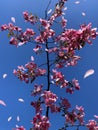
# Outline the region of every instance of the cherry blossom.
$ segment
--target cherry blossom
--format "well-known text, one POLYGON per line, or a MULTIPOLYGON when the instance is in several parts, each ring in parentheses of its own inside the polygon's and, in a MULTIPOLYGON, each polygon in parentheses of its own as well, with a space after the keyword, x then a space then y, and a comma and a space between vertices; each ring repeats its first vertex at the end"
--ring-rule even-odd
POLYGON ((50 91, 44 91, 42 95, 41 93, 41 95, 44 99, 46 106, 50 106, 55 103, 58 98, 56 95, 57 94, 55 94, 50 91))
POLYGON ((30 122, 33 124, 33 130, 42 130, 40 129, 44 130, 48 130, 49 126, 50 128, 50 123, 47 117, 45 116, 41 116, 40 114, 36 114, 36 116, 32 119, 34 120, 30 122))

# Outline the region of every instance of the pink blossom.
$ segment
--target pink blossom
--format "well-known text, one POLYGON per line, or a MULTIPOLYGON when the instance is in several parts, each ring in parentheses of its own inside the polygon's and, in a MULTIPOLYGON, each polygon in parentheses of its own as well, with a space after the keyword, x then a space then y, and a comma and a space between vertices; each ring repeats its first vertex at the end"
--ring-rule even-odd
POLYGON ((31 105, 32 106, 35 108, 36 114, 38 113, 42 113, 42 111, 41 102, 39 100, 34 102, 32 100, 31 105))
POLYGON ((89 121, 86 125, 86 127, 90 130, 98 130, 98 126, 96 121, 94 120, 89 120, 89 121))
POLYGON ((56 85, 60 85, 61 88, 65 87, 69 84, 67 83, 69 82, 64 79, 64 75, 62 73, 55 70, 51 70, 53 71, 53 76, 50 78, 54 79, 56 85))
POLYGON ((50 123, 47 117, 45 116, 41 116, 40 114, 36 114, 36 115, 33 119, 33 121, 31 121, 33 125, 33 130, 48 130, 50 126, 50 123))
POLYGON ((18 44, 18 40, 15 38, 13 36, 10 40, 10 44, 17 45, 18 44))
POLYGON ((54 104, 53 103, 50 107, 52 113, 57 112, 55 113, 60 112, 60 107, 59 107, 54 104))
POLYGON ((3 31, 8 29, 8 26, 5 24, 1 26, 1 30, 3 31))
POLYGON ((61 22, 62 28, 66 27, 67 23, 67 20, 63 18, 65 17, 62 17, 62 21, 61 22))
POLYGON ((25 64, 24 68, 23 66, 18 66, 18 69, 13 71, 13 72, 15 75, 16 76, 22 81, 25 81, 27 84, 30 80, 31 84, 36 78, 36 77, 44 75, 46 72, 46 70, 44 69, 38 68, 36 64, 34 62, 30 62, 26 64, 25 64))
POLYGON ((61 98, 61 107, 65 108, 66 110, 70 108, 71 106, 71 105, 67 99, 65 98, 61 98))
POLYGON ((38 53, 38 51, 43 47, 39 45, 35 45, 37 46, 34 48, 33 47, 34 52, 38 53))
POLYGON ((35 84, 34 86, 34 90, 32 91, 32 95, 35 96, 41 93, 42 91, 43 84, 42 86, 42 84, 40 85, 35 84))
POLYGON ((37 16, 35 16, 30 13, 27 12, 29 11, 25 11, 24 13, 23 11, 23 16, 26 21, 32 23, 30 24, 35 24, 38 20, 37 16))
POLYGON ((41 95, 44 99, 46 105, 51 107, 51 105, 55 103, 58 98, 56 95, 57 94, 55 94, 50 91, 44 91, 42 95, 41 95))
POLYGON ((22 125, 21 127, 15 128, 12 130, 26 130, 22 125))
POLYGON ((74 79, 73 78, 72 83, 76 90, 79 90, 80 88, 78 80, 74 79))

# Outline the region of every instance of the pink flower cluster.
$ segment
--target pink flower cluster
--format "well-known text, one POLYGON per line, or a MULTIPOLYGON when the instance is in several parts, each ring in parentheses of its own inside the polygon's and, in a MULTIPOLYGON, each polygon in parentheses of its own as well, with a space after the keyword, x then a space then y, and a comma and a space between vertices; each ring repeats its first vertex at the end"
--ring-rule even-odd
POLYGON ((65 64, 67 66, 65 67, 71 66, 75 66, 76 65, 78 60, 80 60, 80 57, 76 55, 75 56, 75 51, 73 50, 69 52, 65 51, 65 49, 64 48, 60 48, 58 52, 58 54, 56 58, 57 63, 56 64, 56 68, 60 68, 64 67, 65 64))
POLYGON ((65 78, 63 74, 62 73, 57 71, 58 70, 53 70, 53 75, 51 77, 54 81, 52 83, 57 85, 58 87, 58 85, 62 88, 66 88, 66 92, 72 94, 75 90, 79 90, 80 88, 78 80, 74 79, 71 81, 70 82, 64 79, 65 78))
POLYGON ((42 115, 42 111, 41 102, 40 100, 36 101, 32 101, 31 103, 31 107, 32 105, 35 109, 35 113, 38 114, 36 113, 41 113, 42 115))
POLYGON ((90 44, 92 43, 91 39, 95 39, 97 35, 96 28, 91 29, 93 28, 91 28, 91 23, 87 25, 81 25, 80 29, 79 30, 71 29, 67 29, 57 37, 57 43, 58 41, 61 47, 65 47, 67 51, 70 51, 82 48, 85 42, 89 43, 90 44))
POLYGON ((35 38, 35 41, 39 43, 45 43, 47 40, 48 39, 54 36, 55 34, 54 30, 49 27, 51 26, 49 22, 50 21, 45 20, 40 18, 41 25, 43 28, 44 29, 40 31, 40 35, 35 38))
POLYGON ((68 112, 65 114, 66 122, 67 124, 71 123, 69 124, 75 125, 73 124, 77 121, 79 121, 79 124, 83 125, 84 123, 84 115, 85 117, 84 109, 81 105, 80 107, 78 106, 77 105, 75 110, 72 110, 72 112, 68 112))
POLYGON ((53 79, 55 84, 58 86, 59 84, 61 88, 65 87, 69 84, 67 83, 69 82, 64 79, 64 75, 60 72, 59 72, 56 70, 52 70, 53 72, 53 76, 52 74, 51 79, 53 79))
POLYGON ((30 24, 35 24, 38 20, 37 16, 35 16, 30 13, 27 12, 29 11, 25 11, 24 13, 23 11, 23 16, 26 21, 32 23, 30 24))
MULTIPOLYGON (((53 23, 54 20, 58 17, 62 15, 63 13, 62 9, 64 8, 64 3, 68 0, 60 0, 56 5, 54 11, 54 12, 51 16, 49 20, 51 24, 52 23, 53 23)), ((63 27, 65 26, 65 20, 64 22, 64 26, 63 27)))
POLYGON ((40 85, 35 84, 34 87, 34 88, 31 95, 34 96, 41 94, 43 85, 42 84, 40 85))
POLYGON ((31 29, 27 28, 25 32, 22 32, 22 29, 16 26, 15 26, 11 23, 10 22, 7 26, 6 24, 1 26, 1 29, 2 31, 7 30, 9 31, 8 36, 11 37, 10 42, 10 44, 18 46, 22 45, 29 41, 32 41, 33 39, 34 34, 35 36, 35 32, 31 29))
POLYGON ((60 107, 64 109, 64 110, 68 110, 71 106, 71 105, 68 100, 69 99, 63 98, 61 98, 61 100, 60 107))
POLYGON ((34 62, 30 62, 28 63, 24 66, 18 66, 18 69, 13 71, 13 72, 21 81, 25 81, 27 84, 30 80, 31 83, 37 78, 35 77, 42 76, 46 73, 46 70, 44 69, 38 68, 36 64, 34 62))
POLYGON ((50 123, 47 117, 45 116, 39 115, 41 114, 36 114, 36 116, 32 119, 34 120, 30 122, 33 124, 33 130, 48 130, 50 126, 50 123))
POLYGON ((90 130, 98 130, 98 125, 97 121, 93 120, 89 120, 88 124, 86 124, 86 127, 90 130))
POLYGON ((50 106, 55 103, 58 97, 55 95, 57 94, 55 94, 50 91, 44 91, 42 95, 41 93, 41 95, 43 98, 46 105, 46 106, 50 106))

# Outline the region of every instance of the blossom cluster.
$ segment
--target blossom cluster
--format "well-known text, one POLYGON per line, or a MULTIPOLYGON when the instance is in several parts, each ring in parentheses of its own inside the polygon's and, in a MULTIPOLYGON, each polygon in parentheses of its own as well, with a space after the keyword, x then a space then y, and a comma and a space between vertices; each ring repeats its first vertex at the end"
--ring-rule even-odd
POLYGON ((16 26, 11 23, 7 24, 9 25, 6 24, 2 25, 1 28, 2 31, 7 30, 9 31, 8 36, 9 37, 11 37, 10 42, 10 44, 17 46, 23 45, 24 44, 28 42, 28 41, 32 41, 33 39, 34 34, 35 36, 35 31, 34 33, 33 29, 29 29, 28 27, 24 33, 21 28, 16 26))
POLYGON ((26 64, 24 65, 26 66, 18 66, 18 69, 13 71, 13 73, 16 74, 14 75, 18 77, 18 79, 22 80, 20 81, 25 81, 26 83, 31 82, 31 83, 37 78, 35 77, 42 76, 46 73, 46 70, 44 69, 39 68, 34 62, 30 62, 26 64))
POLYGON ((72 94, 75 90, 79 90, 80 88, 78 80, 74 79, 71 81, 69 81, 65 80, 65 76, 60 72, 56 71, 58 70, 53 70, 53 76, 52 74, 51 79, 55 80, 51 82, 57 86, 59 85, 61 89, 62 88, 66 88, 66 92, 72 94))

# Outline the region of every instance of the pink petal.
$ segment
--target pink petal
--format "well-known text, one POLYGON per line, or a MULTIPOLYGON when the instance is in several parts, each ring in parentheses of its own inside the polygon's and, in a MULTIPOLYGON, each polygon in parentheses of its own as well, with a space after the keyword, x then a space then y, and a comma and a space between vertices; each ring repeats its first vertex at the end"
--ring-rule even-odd
POLYGON ((86 72, 84 75, 84 78, 86 78, 91 75, 94 74, 94 69, 90 69, 87 71, 86 72))
POLYGON ((11 121, 12 117, 11 115, 9 118, 8 116, 8 122, 11 121))
POLYGON ((19 98, 18 101, 23 102, 25 101, 21 98, 19 98))
POLYGON ((95 118, 98 119, 98 115, 94 115, 95 118))
POLYGON ((14 24, 16 22, 15 19, 15 17, 11 17, 11 20, 14 24))
POLYGON ((6 103, 2 100, 0 100, 0 104, 4 106, 6 106, 6 103))

